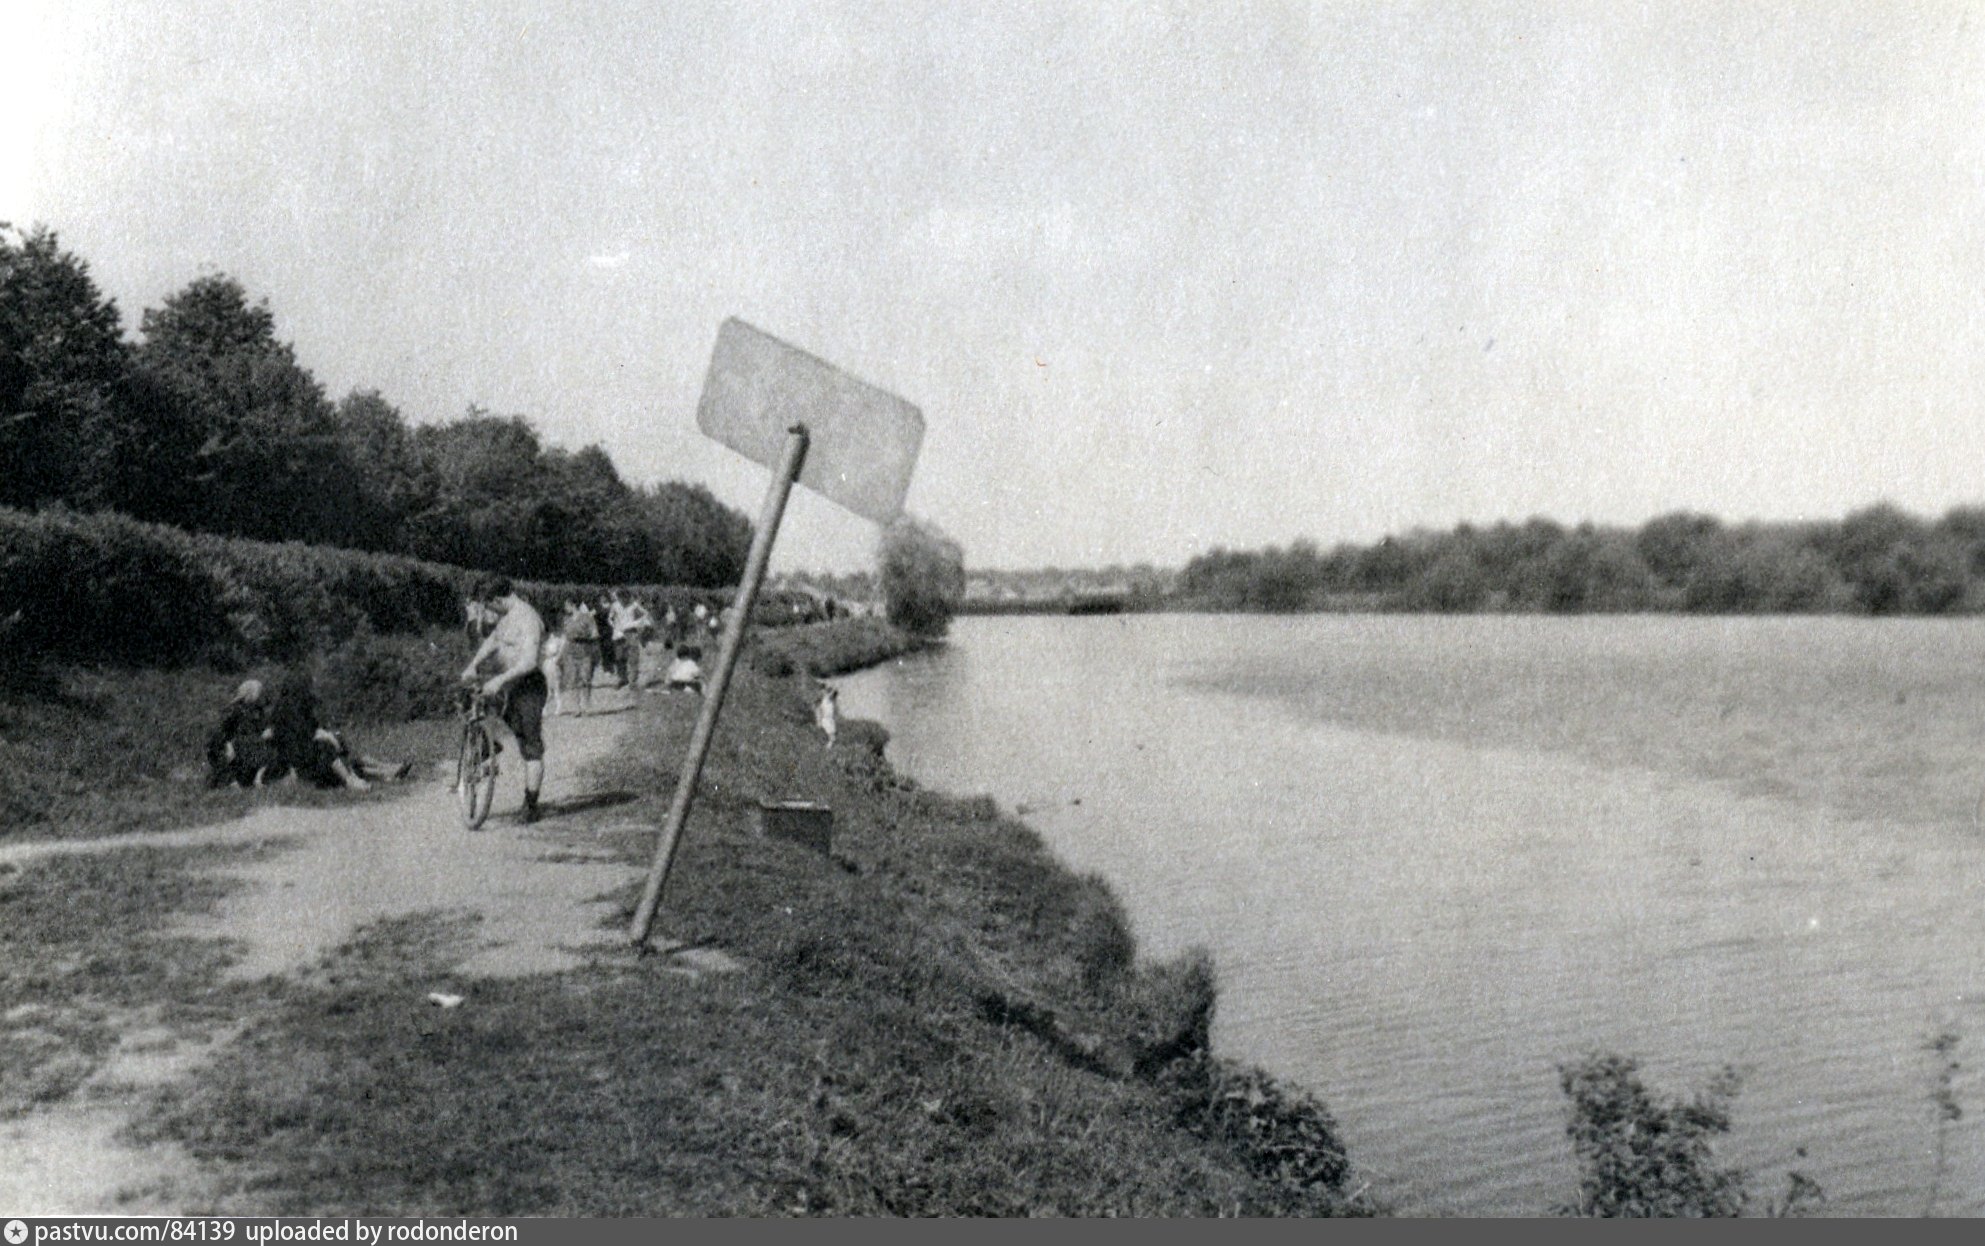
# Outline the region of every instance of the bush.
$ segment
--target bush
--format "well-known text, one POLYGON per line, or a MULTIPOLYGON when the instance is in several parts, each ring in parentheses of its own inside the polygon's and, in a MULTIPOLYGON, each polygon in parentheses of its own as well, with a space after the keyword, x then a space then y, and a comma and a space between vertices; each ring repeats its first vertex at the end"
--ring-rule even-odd
MULTIPOLYGON (((1717 1165, 1712 1143, 1730 1130, 1730 1111, 1742 1079, 1728 1066, 1691 1100, 1658 1101, 1639 1079, 1637 1061, 1611 1053, 1594 1053, 1559 1068, 1561 1087, 1572 1103, 1567 1130, 1583 1173, 1576 1202, 1558 1208, 1558 1214, 1593 1217, 1734 1217, 1743 1215, 1749 1201, 1748 1174, 1740 1168, 1717 1165)), ((1796 1215, 1825 1199, 1819 1186, 1801 1173, 1791 1172, 1786 1197, 1768 1208, 1773 1215, 1796 1215)))
POLYGON ((108 515, 81 515, 61 509, 35 514, 0 508, 0 619, 15 618, 10 643, 51 657, 100 658, 141 664, 185 662, 230 639, 231 630, 222 602, 222 583, 190 539, 175 530, 108 515))
POLYGON ((227 615, 236 640, 256 656, 297 657, 356 635, 363 629, 382 634, 413 632, 460 623, 461 600, 472 590, 473 573, 397 556, 360 553, 292 542, 268 543, 203 536, 192 539, 207 562, 219 572, 227 615))
MULTIPOLYGON (((75 660, 174 665, 205 659, 236 668, 258 660, 299 661, 364 637, 364 644, 461 624, 461 604, 479 578, 478 572, 409 558, 288 542, 258 542, 187 532, 110 513, 81 514, 59 508, 33 513, 0 507, 0 623, 8 623, 10 640, 34 653, 75 660)), ((635 591, 686 617, 698 603, 717 609, 729 600, 728 594, 676 587, 636 586, 635 591)), ((566 598, 603 596, 601 586, 519 582, 519 590, 549 613, 566 598)))
POLYGON ((882 537, 880 580, 889 623, 919 636, 942 637, 964 596, 965 578, 962 548, 932 525, 905 517, 888 526, 882 537))
POLYGON ((379 636, 363 624, 354 635, 322 654, 311 664, 314 683, 332 721, 406 722, 449 715, 458 673, 469 656, 467 643, 450 635, 450 643, 424 636, 379 636))
POLYGON ((1711 1142, 1730 1130, 1730 1108, 1740 1083, 1735 1070, 1726 1068, 1694 1099, 1658 1102, 1639 1079, 1635 1060, 1608 1053, 1595 1053, 1559 1068, 1561 1087, 1572 1103, 1567 1132, 1583 1172, 1577 1202, 1559 1210, 1564 1214, 1593 1217, 1732 1217, 1741 1215, 1747 1199, 1745 1174, 1741 1170, 1716 1166, 1711 1142))

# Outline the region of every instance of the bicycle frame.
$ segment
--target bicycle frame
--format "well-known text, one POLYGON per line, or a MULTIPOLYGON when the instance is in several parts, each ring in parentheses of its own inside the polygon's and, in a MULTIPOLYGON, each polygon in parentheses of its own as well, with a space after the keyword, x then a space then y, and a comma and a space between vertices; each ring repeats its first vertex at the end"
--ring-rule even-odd
POLYGON ((492 701, 479 688, 463 690, 460 705, 462 727, 458 751, 455 790, 465 826, 472 830, 478 828, 487 817, 493 801, 498 770, 497 755, 500 747, 488 723, 493 718, 492 701))

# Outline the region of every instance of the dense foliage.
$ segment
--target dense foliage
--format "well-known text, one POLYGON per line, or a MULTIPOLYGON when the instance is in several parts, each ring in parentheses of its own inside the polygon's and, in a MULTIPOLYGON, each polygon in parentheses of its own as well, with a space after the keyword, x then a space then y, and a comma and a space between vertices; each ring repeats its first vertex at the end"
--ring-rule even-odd
POLYGON ((1659 517, 1634 530, 1583 525, 1569 529, 1545 519, 1480 528, 1464 524, 1446 533, 1417 532, 1363 547, 1345 544, 1326 552, 1306 541, 1255 551, 1214 550, 1192 560, 1182 572, 1177 592, 1184 599, 1213 608, 1275 611, 1350 608, 1459 612, 1472 611, 1929 614, 1973 612, 1985 607, 1985 508, 1959 508, 1930 523, 1888 504, 1877 504, 1834 522, 1727 526, 1713 517, 1682 512, 1659 517))
POLYGON ((889 623, 917 636, 942 637, 964 596, 966 578, 962 548, 933 525, 905 516, 886 528, 882 537, 879 573, 880 586, 889 623))
MULTIPOLYGON (((1732 1107, 1740 1084, 1738 1073, 1727 1067, 1692 1099, 1660 1099, 1642 1083, 1635 1060, 1610 1053, 1594 1053, 1559 1067, 1561 1087, 1571 1106, 1566 1130, 1582 1172, 1577 1200, 1559 1209, 1562 1214, 1605 1218, 1737 1217, 1750 1207, 1749 1173, 1716 1162, 1713 1143, 1730 1131, 1732 1107)), ((1769 1215, 1797 1215, 1816 1209, 1825 1199, 1819 1186, 1800 1172, 1788 1172, 1786 1194, 1765 1207, 1769 1215)))
POLYGON ((647 488, 629 486, 598 446, 572 453, 544 446, 527 420, 472 408, 459 420, 413 426, 379 392, 361 389, 334 403, 276 333, 273 313, 228 276, 204 275, 141 316, 139 342, 124 340, 118 308, 98 291, 83 260, 61 249, 54 232, 0 227, 0 463, 0 505, 108 510, 206 533, 394 553, 541 580, 717 586, 736 582, 750 541, 749 522, 699 486, 670 482, 647 488))
MULTIPOLYGON (((35 513, 0 507, 0 624, 9 643, 0 647, 0 662, 29 656, 146 664, 210 660, 228 665, 265 658, 286 659, 318 653, 358 636, 415 634, 436 626, 459 627, 478 572, 394 555, 217 537, 107 513, 81 514, 57 506, 35 513)), ((697 603, 715 611, 729 603, 728 591, 633 585, 659 612, 673 607, 685 618, 697 603)), ((564 600, 599 599, 608 587, 594 582, 517 580, 520 591, 551 614, 564 600)), ((790 607, 764 611, 758 621, 788 623, 797 619, 790 607)))

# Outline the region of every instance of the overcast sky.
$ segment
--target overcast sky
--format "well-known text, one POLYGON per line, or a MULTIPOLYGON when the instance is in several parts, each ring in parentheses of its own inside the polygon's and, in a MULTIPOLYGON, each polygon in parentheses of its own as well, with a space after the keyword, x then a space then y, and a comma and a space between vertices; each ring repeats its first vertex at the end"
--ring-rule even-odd
MULTIPOLYGON (((603 444, 628 480, 695 479, 755 517, 768 473, 697 434, 693 413, 719 322, 735 314, 920 405, 928 427, 909 506, 959 538, 974 566, 1180 562, 1216 544, 1363 541, 1410 528, 1530 517, 1632 524, 1683 507, 1739 519, 1833 518, 1882 498, 1928 516, 1985 498, 1985 12, 1963 4, 1552 3, 1111 5, 370 3, 357 0, 16 0, 0 62, 0 218, 54 226, 130 320, 204 271, 228 272, 261 298, 331 395, 374 386, 416 422, 456 418, 472 403, 529 417, 552 444, 603 444)), ((871 526, 805 495, 789 509, 775 566, 845 569, 872 561, 871 526)))

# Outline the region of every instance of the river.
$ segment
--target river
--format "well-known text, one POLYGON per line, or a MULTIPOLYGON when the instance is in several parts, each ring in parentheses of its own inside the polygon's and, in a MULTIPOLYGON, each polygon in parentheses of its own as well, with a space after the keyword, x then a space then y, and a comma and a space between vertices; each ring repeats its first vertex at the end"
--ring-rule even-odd
POLYGON ((1788 1168, 1820 1180, 1830 1214, 1899 1215, 1985 1213, 1985 1084, 1972 1072, 1985 1048, 1985 844, 1976 809, 1985 774, 1985 623, 1943 620, 1144 615, 961 618, 944 648, 841 680, 843 712, 887 725, 893 762, 929 787, 988 794, 1031 823, 1072 867, 1104 875, 1126 903, 1145 955, 1164 958, 1196 944, 1212 952, 1221 984, 1215 1047, 1316 1090, 1337 1115, 1362 1179, 1405 1214, 1542 1215, 1576 1190, 1557 1066, 1593 1049, 1635 1056, 1653 1089, 1682 1096, 1731 1064, 1745 1077, 1721 1158, 1752 1168, 1758 1200, 1782 1193, 1788 1168), (1939 1140, 1932 1035, 1959 1034, 1954 1092, 1967 1111, 1939 1140))

